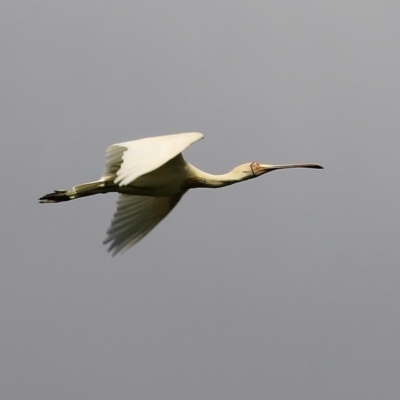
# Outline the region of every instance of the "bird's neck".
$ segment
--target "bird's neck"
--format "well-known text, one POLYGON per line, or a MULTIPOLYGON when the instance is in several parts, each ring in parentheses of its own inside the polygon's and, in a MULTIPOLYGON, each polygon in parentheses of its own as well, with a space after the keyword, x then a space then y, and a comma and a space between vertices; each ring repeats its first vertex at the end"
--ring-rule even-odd
POLYGON ((192 165, 188 164, 188 178, 187 180, 188 184, 188 188, 201 188, 199 187, 208 188, 219 188, 231 185, 240 181, 241 180, 236 177, 230 172, 225 174, 217 175, 211 174, 200 170, 192 165))

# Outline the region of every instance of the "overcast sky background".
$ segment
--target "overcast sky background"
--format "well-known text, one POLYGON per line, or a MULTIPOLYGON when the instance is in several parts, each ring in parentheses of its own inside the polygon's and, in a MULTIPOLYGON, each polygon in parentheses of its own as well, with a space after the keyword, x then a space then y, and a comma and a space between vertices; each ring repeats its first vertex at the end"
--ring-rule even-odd
POLYGON ((1 170, 0 383, 0 399, 166 399, 171 400, 242 399, 398 399, 400 391, 400 245, 399 241, 400 55, 400 5, 398 1, 99 1, 6 1, 2 3, 0 21, 1 60, 0 149, 1 170), (175 210, 143 241, 123 255, 112 258, 102 243, 115 207, 116 195, 98 196, 56 205, 38 205, 37 198, 55 189, 64 189, 98 178, 103 171, 105 151, 109 144, 138 138, 187 131, 202 131, 206 138, 185 151, 186 160, 207 172, 222 173, 243 162, 286 163, 302 162, 323 163, 325 170, 282 170, 251 181, 218 190, 194 190, 185 195, 175 210))

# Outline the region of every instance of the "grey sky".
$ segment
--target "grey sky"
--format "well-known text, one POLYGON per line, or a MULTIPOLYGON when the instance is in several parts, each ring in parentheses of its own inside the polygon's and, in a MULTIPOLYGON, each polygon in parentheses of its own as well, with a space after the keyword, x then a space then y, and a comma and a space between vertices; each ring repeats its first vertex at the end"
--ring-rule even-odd
POLYGON ((397 399, 400 392, 399 156, 400 140, 400 6, 398 1, 260 1, 244 2, 222 1, 4 1, 0 24, 1 55, 1 184, 2 188, 0 310, 1 328, 0 399, 228 399, 232 400, 255 399, 397 399), (184 152, 188 161, 207 172, 222 173, 243 162, 256 161, 268 163, 311 162, 324 164, 326 170, 293 170, 273 172, 262 178, 218 190, 193 190, 186 195, 171 215, 135 247, 122 256, 111 258, 102 243, 115 206, 116 195, 98 196, 57 205, 38 205, 37 198, 46 193, 98 178, 103 170, 105 150, 112 143, 143 137, 187 131, 203 131, 205 139, 184 152))

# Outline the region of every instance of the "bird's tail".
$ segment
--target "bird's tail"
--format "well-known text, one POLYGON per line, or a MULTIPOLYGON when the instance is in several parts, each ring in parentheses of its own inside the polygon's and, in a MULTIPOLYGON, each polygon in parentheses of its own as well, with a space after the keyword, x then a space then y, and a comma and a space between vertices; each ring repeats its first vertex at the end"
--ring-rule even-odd
POLYGON ((71 190, 56 190, 52 193, 47 194, 38 199, 40 203, 55 203, 67 201, 82 197, 83 197, 105 192, 104 189, 106 182, 103 180, 99 180, 74 186, 71 190))

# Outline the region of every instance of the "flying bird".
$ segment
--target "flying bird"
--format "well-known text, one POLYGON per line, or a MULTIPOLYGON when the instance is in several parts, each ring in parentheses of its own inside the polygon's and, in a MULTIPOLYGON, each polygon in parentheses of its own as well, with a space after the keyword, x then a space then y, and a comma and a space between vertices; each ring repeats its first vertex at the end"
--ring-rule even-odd
POLYGON ((105 172, 99 180, 74 186, 71 190, 57 190, 40 198, 40 203, 58 203, 101 193, 118 192, 119 196, 117 202, 117 207, 110 226, 107 232, 107 236, 103 243, 109 245, 108 249, 113 255, 125 251, 139 241, 147 234, 170 212, 189 189, 198 188, 220 188, 257 177, 274 170, 290 168, 307 168, 324 169, 318 164, 294 164, 276 165, 260 164, 256 162, 241 164, 226 174, 215 175, 204 172, 185 161, 181 153, 189 146, 203 138, 203 133, 191 132, 146 138, 115 144, 107 148, 105 172))

